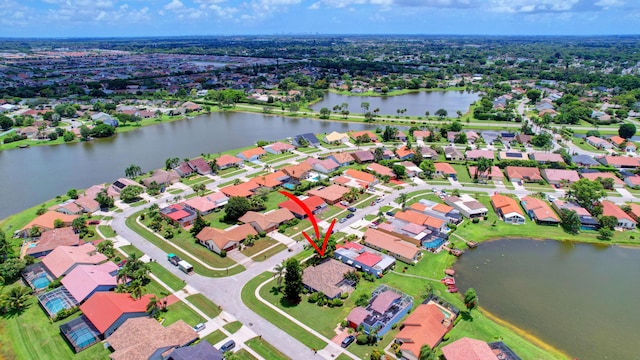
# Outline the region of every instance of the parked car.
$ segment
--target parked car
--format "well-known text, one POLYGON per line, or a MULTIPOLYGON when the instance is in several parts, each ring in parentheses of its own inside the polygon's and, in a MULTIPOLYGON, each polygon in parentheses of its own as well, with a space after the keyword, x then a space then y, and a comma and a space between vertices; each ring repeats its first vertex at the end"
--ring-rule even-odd
POLYGON ((233 340, 229 340, 229 341, 222 345, 219 350, 222 352, 225 352, 230 350, 234 348, 235 347, 235 343, 233 340))
POLYGON ((347 221, 347 218, 341 218, 339 221, 339 223, 343 223, 347 221))
POLYGON ((124 266, 127 262, 126 258, 125 260, 121 260, 118 264, 118 268, 119 266, 120 268, 124 266))
POLYGON ((344 206, 349 206, 349 202, 345 201, 341 201, 340 204, 344 206))
POLYGON ((347 220, 349 218, 355 217, 353 216, 356 216, 352 213, 350 213, 346 215, 347 220))
POLYGON ((377 198, 375 202, 378 203, 382 202, 383 200, 383 198, 377 198))
POLYGON ((353 335, 348 335, 341 343, 341 347, 346 348, 352 343, 355 341, 355 336, 353 335))
POLYGON ((356 212, 357 210, 357 208, 353 207, 348 207, 347 210, 352 212, 356 212))
POLYGON ((195 331, 199 332, 206 328, 206 324, 204 323, 198 323, 194 328, 195 331))
POLYGON ((394 215, 394 213, 390 211, 388 211, 387 210, 386 215, 389 216, 393 217, 394 215))

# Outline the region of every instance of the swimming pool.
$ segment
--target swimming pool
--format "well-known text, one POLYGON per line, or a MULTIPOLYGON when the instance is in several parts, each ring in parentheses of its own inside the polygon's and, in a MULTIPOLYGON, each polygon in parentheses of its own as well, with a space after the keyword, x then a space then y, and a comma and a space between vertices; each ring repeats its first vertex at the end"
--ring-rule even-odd
POLYGON ((51 282, 45 273, 42 274, 32 279, 31 282, 35 289, 41 289, 47 287, 50 283, 51 282))
POLYGON ((60 311, 67 308, 66 303, 63 299, 59 298, 53 298, 49 300, 44 304, 49 311, 52 315, 56 314, 60 311))
POLYGON ((96 338, 88 328, 83 327, 78 329, 72 330, 69 335, 71 339, 73 339, 74 343, 76 344, 78 348, 84 348, 90 345, 96 341, 96 338))
POLYGON ((428 249, 435 249, 439 248, 442 244, 444 244, 446 240, 442 238, 436 238, 429 241, 425 241, 422 243, 423 247, 427 248, 428 249))
POLYGON ((294 190, 295 189, 295 185, 290 183, 286 183, 282 185, 284 188, 291 190, 294 190))
POLYGON ((28 248, 32 248, 37 246, 39 244, 35 243, 32 243, 28 245, 28 248))

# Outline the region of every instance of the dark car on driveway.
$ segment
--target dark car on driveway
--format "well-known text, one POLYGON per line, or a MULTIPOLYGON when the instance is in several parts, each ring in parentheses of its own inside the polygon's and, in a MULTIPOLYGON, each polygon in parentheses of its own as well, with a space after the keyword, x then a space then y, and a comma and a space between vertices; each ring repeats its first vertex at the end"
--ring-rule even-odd
POLYGON ((354 217, 354 214, 352 213, 350 213, 346 215, 346 218, 350 218, 354 217))
POLYGON ((347 210, 351 212, 356 212, 357 210, 357 208, 353 207, 348 207, 347 210))
POLYGON ((347 348, 350 344, 354 342, 355 338, 355 336, 353 335, 349 335, 341 342, 341 346, 344 348, 347 348))

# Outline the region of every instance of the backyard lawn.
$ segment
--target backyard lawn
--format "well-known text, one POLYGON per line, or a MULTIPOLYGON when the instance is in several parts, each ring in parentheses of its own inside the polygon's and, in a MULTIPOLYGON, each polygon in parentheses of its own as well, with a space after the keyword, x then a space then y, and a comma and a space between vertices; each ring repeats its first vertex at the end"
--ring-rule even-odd
POLYGON ((279 242, 267 237, 256 240, 252 246, 244 246, 242 252, 246 257, 251 257, 257 253, 264 250, 279 242))

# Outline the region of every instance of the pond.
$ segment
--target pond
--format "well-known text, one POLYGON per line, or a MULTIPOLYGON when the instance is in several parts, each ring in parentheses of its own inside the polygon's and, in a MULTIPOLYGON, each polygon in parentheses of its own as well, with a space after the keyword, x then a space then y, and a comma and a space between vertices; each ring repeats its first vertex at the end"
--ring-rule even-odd
POLYGON ((469 106, 481 97, 478 93, 465 91, 420 91, 394 96, 351 96, 338 94, 329 92, 325 94, 325 98, 311 107, 318 112, 321 108, 326 107, 332 110, 334 106, 346 103, 351 114, 360 114, 364 112, 361 105, 364 101, 370 103, 369 111, 379 108, 380 110, 379 115, 398 115, 397 109, 407 109, 403 116, 425 116, 425 112, 429 111, 432 117, 438 109, 445 109, 450 117, 455 117, 457 111, 461 111, 463 114, 469 111, 469 106))
POLYGON ((575 358, 584 359, 638 359, 638 340, 640 336, 640 312, 636 310, 640 295, 640 248, 609 247, 587 244, 574 244, 568 242, 506 239, 481 244, 477 249, 465 253, 455 265, 458 276, 458 286, 463 293, 469 286, 476 289, 481 306, 500 318, 526 331, 575 358))

